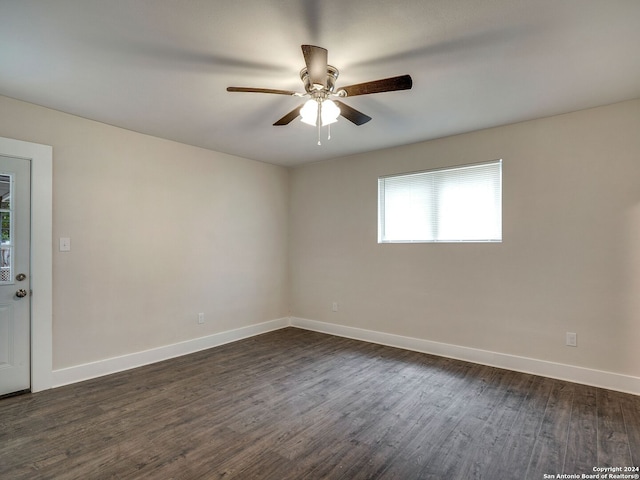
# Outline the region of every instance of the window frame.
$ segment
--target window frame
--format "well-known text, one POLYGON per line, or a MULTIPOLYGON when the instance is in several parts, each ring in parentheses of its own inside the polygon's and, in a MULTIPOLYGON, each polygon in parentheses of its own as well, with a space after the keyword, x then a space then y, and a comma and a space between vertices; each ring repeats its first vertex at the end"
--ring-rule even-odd
MULTIPOLYGON (((391 174, 378 177, 378 244, 399 244, 422 243, 502 243, 503 239, 502 217, 503 215, 503 197, 502 193, 503 189, 503 158, 493 160, 464 164, 415 171, 391 174), (412 239, 390 240, 384 238, 385 220, 385 200, 384 181, 391 178, 398 177, 406 177, 416 175, 458 170, 491 165, 499 165, 498 178, 498 191, 496 197, 499 203, 499 238, 459 239, 437 239, 438 233, 432 231, 432 239, 412 239)), ((443 200, 437 193, 433 195, 435 208, 434 207, 432 215, 436 217, 441 213, 439 210, 439 203, 443 200)), ((439 190, 445 187, 444 182, 441 182, 434 186, 439 190)), ((434 220, 429 224, 435 226, 437 231, 438 221, 434 220)))

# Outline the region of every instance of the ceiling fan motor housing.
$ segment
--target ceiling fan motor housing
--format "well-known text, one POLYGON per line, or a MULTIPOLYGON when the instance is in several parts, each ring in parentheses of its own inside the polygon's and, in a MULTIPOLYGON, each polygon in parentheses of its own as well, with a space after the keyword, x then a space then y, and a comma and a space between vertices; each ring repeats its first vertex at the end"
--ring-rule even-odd
POLYGON ((336 81, 339 75, 339 70, 335 67, 327 64, 327 76, 326 87, 320 84, 312 84, 310 78, 307 67, 303 68, 300 72, 300 77, 304 85, 306 93, 312 94, 322 93, 318 96, 326 97, 334 91, 336 81))

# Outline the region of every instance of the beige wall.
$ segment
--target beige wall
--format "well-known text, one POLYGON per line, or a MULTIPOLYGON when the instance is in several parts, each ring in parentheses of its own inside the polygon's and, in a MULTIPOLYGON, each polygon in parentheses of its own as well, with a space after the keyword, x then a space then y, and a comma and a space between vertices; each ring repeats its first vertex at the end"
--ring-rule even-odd
POLYGON ((640 100, 295 168, 286 169, 134 133, 0 96, 0 136, 47 144, 54 147, 54 346, 54 369, 59 369, 188 340, 281 317, 293 316, 640 377, 637 352, 640 336, 640 100), (377 176, 394 173, 495 159, 504 159, 504 243, 377 245, 377 176), (71 236, 72 252, 57 252, 57 238, 71 236), (578 348, 564 347, 565 331, 578 332, 578 348), (206 324, 196 325, 197 312, 206 312, 206 324), (333 301, 339 302, 339 312, 330 311, 333 301))
POLYGON ((291 233, 290 242, 292 316, 640 377, 639 347, 640 343, 640 99, 609 106, 295 168, 291 175, 291 233), (377 176, 489 160, 503 158, 503 244, 377 244, 377 176), (564 346, 566 331, 578 333, 578 348, 564 346), (333 301, 339 302, 339 312, 330 311, 333 301))
POLYGON ((166 345, 288 316, 288 174, 286 169, 143 135, 0 96, 0 136, 53 145, 53 235, 54 239, 53 332, 54 370, 166 345), (71 237, 72 252, 58 252, 58 237, 71 237), (197 325, 197 313, 205 312, 205 325, 197 325))

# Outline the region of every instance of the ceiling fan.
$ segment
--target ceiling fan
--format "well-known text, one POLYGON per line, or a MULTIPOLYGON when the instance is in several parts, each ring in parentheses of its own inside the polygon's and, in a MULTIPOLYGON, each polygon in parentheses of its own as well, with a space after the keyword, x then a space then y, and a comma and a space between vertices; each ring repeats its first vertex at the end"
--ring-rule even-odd
POLYGON ((337 121, 338 117, 342 116, 356 125, 362 125, 371 120, 369 116, 353 108, 338 100, 332 100, 332 97, 343 98, 361 95, 411 89, 412 85, 412 78, 408 75, 404 75, 356 84, 336 89, 335 84, 339 74, 338 69, 328 64, 327 59, 327 49, 311 45, 301 45, 306 67, 300 71, 300 77, 304 85, 305 93, 301 93, 293 91, 262 88, 238 87, 227 87, 228 92, 243 92, 276 94, 300 97, 310 97, 305 104, 299 106, 275 122, 273 126, 280 126, 287 125, 300 115, 303 122, 318 127, 318 132, 321 126, 329 125, 337 121))

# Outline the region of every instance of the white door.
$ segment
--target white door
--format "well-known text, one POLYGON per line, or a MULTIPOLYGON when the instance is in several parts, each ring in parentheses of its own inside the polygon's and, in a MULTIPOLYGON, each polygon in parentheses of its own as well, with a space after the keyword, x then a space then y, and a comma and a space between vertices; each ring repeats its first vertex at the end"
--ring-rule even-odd
POLYGON ((0 395, 7 394, 30 389, 30 263, 30 160, 4 156, 0 155, 0 395))

